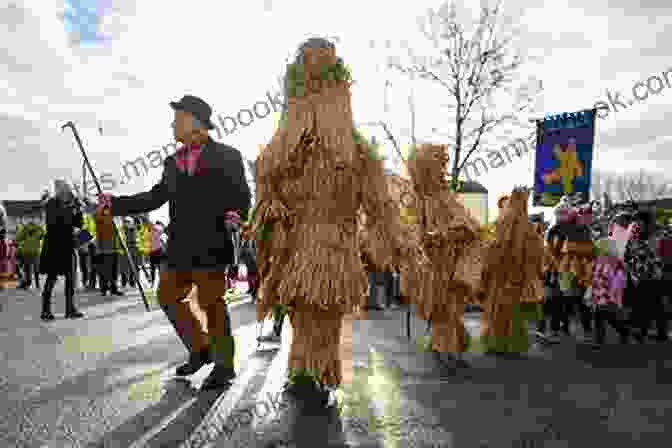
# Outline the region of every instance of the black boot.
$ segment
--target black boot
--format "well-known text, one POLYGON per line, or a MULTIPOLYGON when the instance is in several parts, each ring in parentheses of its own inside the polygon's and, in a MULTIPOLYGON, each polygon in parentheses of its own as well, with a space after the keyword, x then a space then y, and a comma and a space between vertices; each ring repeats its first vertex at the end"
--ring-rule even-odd
POLYGON ((201 390, 205 391, 219 389, 227 387, 231 385, 232 380, 236 377, 235 370, 230 367, 226 367, 222 365, 216 365, 210 374, 202 384, 201 390))
POLYGON ((208 349, 203 350, 203 351, 190 354, 188 362, 184 365, 180 366, 176 369, 176 375, 181 376, 186 376, 194 374, 204 366, 207 364, 213 363, 208 349))
POLYGON ((42 308, 41 319, 44 321, 53 321, 55 318, 51 311, 51 296, 44 291, 42 297, 42 308))
POLYGON ((74 305, 74 297, 72 296, 66 296, 66 309, 65 318, 74 319, 85 317, 82 313, 78 311, 74 305))
POLYGON ((266 335, 258 337, 257 340, 260 342, 281 343, 281 332, 284 321, 284 317, 279 319, 274 320, 272 332, 266 335))

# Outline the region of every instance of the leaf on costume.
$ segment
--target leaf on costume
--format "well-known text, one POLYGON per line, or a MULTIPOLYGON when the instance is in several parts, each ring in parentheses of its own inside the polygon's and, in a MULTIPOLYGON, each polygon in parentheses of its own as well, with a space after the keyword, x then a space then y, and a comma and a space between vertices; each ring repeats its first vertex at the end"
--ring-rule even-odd
POLYGON ((267 241, 271 239, 273 225, 269 223, 264 223, 259 226, 256 231, 256 238, 254 238, 258 241, 267 241))

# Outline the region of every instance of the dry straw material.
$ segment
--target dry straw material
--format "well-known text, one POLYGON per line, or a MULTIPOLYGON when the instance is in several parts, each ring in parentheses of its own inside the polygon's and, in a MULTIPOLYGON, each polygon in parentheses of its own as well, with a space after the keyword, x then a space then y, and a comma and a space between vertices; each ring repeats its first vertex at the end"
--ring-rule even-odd
POLYGON ((381 267, 393 267, 399 264, 399 206, 389 197, 381 158, 376 157, 370 146, 356 137, 353 126, 349 80, 323 76, 338 63, 332 48, 307 48, 303 54, 303 66, 290 66, 295 85, 288 96, 286 118, 268 145, 262 148, 256 163, 257 203, 251 231, 255 234, 261 284, 257 304, 257 318, 261 320, 278 304, 287 305, 294 335, 290 351, 289 367, 292 371, 317 370, 323 384, 337 385, 341 380, 339 348, 343 315, 352 315, 358 310, 366 293, 367 280, 362 260, 362 251, 367 252, 372 264, 381 267))
POLYGON ((529 195, 528 191, 513 190, 508 205, 495 225, 496 240, 487 254, 483 273, 484 321, 483 337, 489 340, 513 337, 511 323, 514 306, 524 302, 538 302, 542 300, 541 280, 543 273, 544 247, 542 238, 528 220, 527 205, 529 195))
POLYGON ((447 146, 426 144, 416 147, 407 165, 413 191, 410 200, 417 216, 417 224, 407 226, 415 231, 423 252, 430 262, 426 264, 405 265, 402 271, 402 293, 405 289, 417 292, 413 297, 420 317, 432 321, 432 346, 434 350, 444 352, 463 352, 466 348, 466 331, 461 321, 465 303, 471 301, 476 293, 481 264, 471 257, 478 252, 477 246, 481 238, 479 225, 458 199, 455 193, 450 191, 446 168, 448 160, 447 146))
POLYGON ((562 254, 559 260, 558 266, 559 272, 572 272, 576 277, 577 286, 581 288, 586 288, 591 286, 592 279, 593 245, 592 241, 565 241, 562 250, 562 254))

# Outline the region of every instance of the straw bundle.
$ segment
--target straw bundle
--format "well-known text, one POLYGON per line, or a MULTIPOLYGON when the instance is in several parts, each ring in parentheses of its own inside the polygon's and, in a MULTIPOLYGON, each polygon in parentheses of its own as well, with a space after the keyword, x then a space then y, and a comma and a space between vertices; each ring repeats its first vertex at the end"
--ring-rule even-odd
POLYGON ((447 174, 447 164, 449 160, 447 146, 441 145, 424 144, 414 148, 413 155, 407 162, 408 171, 412 181, 414 189, 418 195, 437 194, 447 191, 448 187, 447 174))
POLYGON ((521 297, 521 303, 538 303, 543 301, 543 282, 544 262, 546 257, 546 253, 543 238, 538 232, 534 225, 529 225, 527 241, 525 245, 525 258, 527 262, 525 266, 526 271, 525 278, 530 280, 525 283, 521 297))
POLYGON ((453 311, 432 320, 431 337, 432 350, 445 353, 461 353, 467 350, 468 342, 468 335, 465 327, 461 320, 462 309, 456 307, 453 311))
POLYGON ((341 384, 341 371, 340 350, 341 336, 344 314, 337 312, 330 308, 326 309, 315 305, 299 304, 291 309, 288 314, 293 331, 293 335, 289 353, 288 369, 295 371, 305 370, 318 372, 320 382, 325 385, 337 386, 341 384))
POLYGON ((382 271, 398 268, 400 263, 401 252, 411 255, 409 249, 401 238, 402 229, 400 204, 391 196, 389 188, 389 181, 384 171, 383 161, 369 153, 369 148, 362 144, 358 144, 361 166, 360 176, 362 183, 362 211, 364 216, 362 236, 366 250, 377 270, 382 271))
POLYGON ((377 265, 392 266, 399 251, 395 223, 399 222, 399 209, 387 194, 382 161, 370 157, 371 149, 353 129, 349 73, 335 56, 332 46, 324 42, 307 42, 295 64, 289 65, 286 79, 287 107, 281 125, 268 145, 262 148, 256 163, 257 201, 251 229, 257 241, 259 271, 261 282, 257 304, 257 319, 263 319, 278 304, 287 305, 293 329, 289 366, 291 371, 317 371, 321 383, 335 385, 341 382, 339 348, 342 317, 358 309, 366 292, 367 281, 360 255, 365 249, 377 265))
POLYGON ((487 340, 512 337, 513 327, 511 323, 515 306, 523 302, 539 302, 542 298, 541 281, 544 253, 543 240, 528 221, 527 210, 528 192, 516 189, 512 193, 507 207, 496 224, 496 240, 487 254, 483 275, 484 307, 485 305, 483 336, 487 340))
MULTIPOLYGON (((413 209, 417 215, 417 223, 406 223, 405 229, 415 231, 416 239, 429 260, 428 264, 405 265, 402 270, 401 281, 402 295, 405 290, 415 292, 412 296, 416 302, 419 317, 432 320, 432 349, 443 352, 463 352, 467 343, 466 331, 460 319, 463 312, 463 305, 474 298, 480 278, 481 263, 476 255, 482 251, 480 230, 477 222, 449 189, 446 166, 448 161, 447 148, 441 145, 421 145, 414 148, 414 152, 407 165, 413 194, 407 194, 409 204, 403 204, 413 209)), ((403 187, 399 181, 396 187, 403 187)), ((400 196, 403 188, 398 188, 400 196)))
POLYGON ((562 255, 558 263, 558 272, 570 272, 575 274, 578 288, 586 288, 591 286, 592 280, 593 245, 592 241, 566 241, 562 249, 562 255))
MULTIPOLYGON (((511 196, 508 207, 496 224, 496 240, 487 254, 483 276, 483 288, 492 301, 495 295, 500 295, 504 289, 514 286, 521 289, 529 278, 526 274, 530 272, 529 264, 526 258, 525 244, 529 237, 530 225, 527 219, 527 201, 528 192, 514 191, 511 196)), ((515 294, 510 299, 517 302, 520 295, 516 299, 515 294)), ((508 299, 500 298, 498 302, 508 299)), ((539 270, 541 265, 541 260, 539 260, 539 270)))
POLYGON ((472 291, 472 295, 468 300, 476 303, 480 301, 479 295, 482 289, 481 279, 486 255, 490 248, 491 242, 484 240, 476 240, 465 247, 463 261, 456 266, 455 278, 469 285, 472 291))

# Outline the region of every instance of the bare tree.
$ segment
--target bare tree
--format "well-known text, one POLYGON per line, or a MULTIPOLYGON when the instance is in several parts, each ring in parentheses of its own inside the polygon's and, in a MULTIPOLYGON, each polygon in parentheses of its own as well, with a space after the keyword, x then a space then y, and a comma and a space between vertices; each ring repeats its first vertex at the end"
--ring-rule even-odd
POLYGON ((605 194, 612 200, 616 202, 632 201, 636 202, 649 201, 672 196, 672 184, 669 179, 661 174, 647 171, 643 169, 636 173, 610 173, 596 170, 592 173, 591 186, 594 199, 605 194))
POLYGON ((483 1, 479 18, 474 25, 473 32, 469 32, 458 17, 456 1, 452 0, 437 10, 430 10, 426 19, 419 20, 422 33, 432 42, 439 55, 435 60, 416 55, 409 47, 410 64, 389 61, 390 66, 406 74, 418 74, 420 79, 430 80, 444 87, 451 102, 445 106, 454 113, 452 123, 446 126, 454 131, 449 137, 448 147, 452 150, 451 186, 453 190, 457 189, 459 175, 472 154, 487 143, 487 137, 503 124, 514 123, 524 127, 530 124, 519 121, 518 114, 531 109, 533 99, 542 89, 539 80, 532 80, 520 85, 515 93, 510 88, 523 61, 519 54, 512 54, 514 32, 503 23, 499 0, 494 7, 489 7, 483 1), (512 113, 497 115, 493 111, 493 94, 506 91, 512 93, 515 98, 512 113))
MULTIPOLYGON (((400 142, 400 138, 396 137, 389 122, 384 118, 378 121, 359 123, 360 126, 376 126, 382 128, 386 136, 386 138, 392 145, 395 151, 395 162, 401 163, 405 163, 405 159, 402 153, 400 142)), ((384 115, 386 115, 389 110, 388 90, 392 85, 388 78, 385 81, 385 86, 383 104, 384 115)), ((413 142, 415 143, 415 121, 414 109, 411 109, 411 121, 413 142)), ((409 103, 413 103, 410 95, 409 97, 409 103)))

